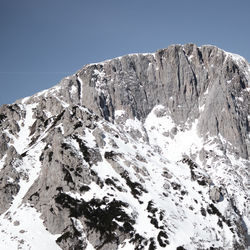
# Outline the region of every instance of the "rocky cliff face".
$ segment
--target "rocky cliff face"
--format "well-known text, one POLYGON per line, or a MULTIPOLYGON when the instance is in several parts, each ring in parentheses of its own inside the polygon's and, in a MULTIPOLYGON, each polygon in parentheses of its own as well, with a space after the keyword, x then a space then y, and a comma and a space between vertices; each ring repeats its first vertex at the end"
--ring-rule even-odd
POLYGON ((250 147, 249 127, 250 113, 250 64, 242 58, 223 51, 213 46, 198 47, 192 44, 175 45, 152 54, 133 54, 95 64, 87 65, 73 76, 67 77, 54 87, 10 105, 0 106, 0 222, 1 226, 0 241, 5 248, 34 249, 39 245, 41 249, 193 249, 246 249, 249 244, 249 178, 248 174, 250 147))

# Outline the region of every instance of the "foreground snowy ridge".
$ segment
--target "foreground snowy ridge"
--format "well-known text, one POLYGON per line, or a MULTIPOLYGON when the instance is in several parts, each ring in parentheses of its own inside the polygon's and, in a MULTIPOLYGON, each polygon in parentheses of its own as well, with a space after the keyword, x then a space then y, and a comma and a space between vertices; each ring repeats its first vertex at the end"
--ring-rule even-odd
POLYGON ((11 105, 0 107, 0 134, 2 142, 0 153, 0 249, 134 249, 246 249, 249 245, 249 166, 249 118, 249 92, 250 66, 243 58, 225 52, 213 46, 196 47, 190 44, 173 46, 152 54, 134 54, 106 61, 102 63, 88 65, 74 75, 64 79, 57 86, 11 105))

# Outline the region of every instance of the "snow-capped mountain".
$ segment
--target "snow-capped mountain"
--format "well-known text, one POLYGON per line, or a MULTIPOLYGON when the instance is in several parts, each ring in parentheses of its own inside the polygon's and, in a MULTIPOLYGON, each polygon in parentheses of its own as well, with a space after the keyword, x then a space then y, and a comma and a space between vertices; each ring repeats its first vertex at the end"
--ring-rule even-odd
POLYGON ((52 249, 108 249, 143 249, 147 250, 162 249, 247 249, 250 243, 249 191, 250 143, 249 127, 250 117, 250 65, 245 59, 212 46, 197 47, 193 44, 174 45, 150 54, 132 54, 99 63, 87 65, 73 75, 65 78, 56 86, 10 105, 0 106, 0 250, 21 249, 47 250, 52 249))

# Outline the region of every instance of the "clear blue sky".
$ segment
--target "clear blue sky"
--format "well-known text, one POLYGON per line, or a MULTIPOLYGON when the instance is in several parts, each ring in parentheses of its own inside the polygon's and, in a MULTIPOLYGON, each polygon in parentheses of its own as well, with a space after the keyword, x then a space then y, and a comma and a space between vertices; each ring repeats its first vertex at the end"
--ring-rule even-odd
POLYGON ((250 62, 250 0, 148 0, 4 0, 0 0, 0 104, 13 102, 17 99, 31 95, 41 90, 51 87, 57 83, 65 76, 72 74, 88 63, 97 62, 129 53, 142 52, 153 52, 161 48, 165 48, 172 44, 196 43, 197 45, 212 44, 231 52, 240 54, 250 62))

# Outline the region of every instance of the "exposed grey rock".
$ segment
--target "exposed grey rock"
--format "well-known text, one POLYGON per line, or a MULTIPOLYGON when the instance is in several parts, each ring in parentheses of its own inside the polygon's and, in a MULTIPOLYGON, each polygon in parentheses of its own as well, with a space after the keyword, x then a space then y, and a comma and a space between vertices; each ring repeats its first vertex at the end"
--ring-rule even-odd
POLYGON ((218 202, 222 200, 223 198, 223 196, 221 192, 220 188, 219 188, 215 186, 214 186, 210 189, 209 193, 210 199, 215 202, 218 202))
POLYGON ((13 166, 14 165, 9 164, 4 166, 0 173, 0 214, 4 213, 10 206, 12 201, 14 197, 18 192, 20 188, 19 184, 20 176, 19 174, 13 166))
POLYGON ((85 239, 81 237, 81 232, 80 232, 75 228, 77 227, 70 226, 66 228, 63 233, 57 240, 58 245, 64 250, 75 249, 83 250, 86 249, 87 245, 86 241, 85 239))
POLYGON ((6 135, 5 134, 1 134, 0 137, 0 159, 3 157, 8 149, 8 144, 6 139, 6 135))
POLYGON ((19 126, 17 122, 20 121, 21 118, 25 116, 24 111, 22 111, 20 107, 16 104, 11 104, 13 105, 4 105, 0 107, 0 127, 3 129, 1 130, 8 129, 9 133, 13 135, 16 135, 19 131, 20 130, 19 126))
POLYGON ((173 177, 166 168, 165 170, 164 168, 164 173, 163 171, 162 176, 166 177, 167 179, 171 179, 173 177))

